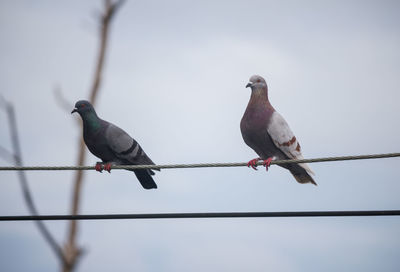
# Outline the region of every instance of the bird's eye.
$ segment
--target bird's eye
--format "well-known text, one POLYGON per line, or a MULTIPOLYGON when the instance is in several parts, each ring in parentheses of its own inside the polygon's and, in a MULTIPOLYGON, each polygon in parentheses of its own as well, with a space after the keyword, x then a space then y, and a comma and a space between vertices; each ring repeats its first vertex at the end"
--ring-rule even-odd
POLYGON ((83 104, 82 103, 81 108, 84 108, 85 106, 85 104, 83 104))

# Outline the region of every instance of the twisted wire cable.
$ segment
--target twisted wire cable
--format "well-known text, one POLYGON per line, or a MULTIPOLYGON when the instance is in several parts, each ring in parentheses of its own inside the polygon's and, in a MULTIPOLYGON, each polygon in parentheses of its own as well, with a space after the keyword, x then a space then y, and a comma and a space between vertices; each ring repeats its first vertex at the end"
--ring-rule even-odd
MULTIPOLYGON (((153 165, 112 165, 110 169, 131 169, 129 170, 138 169, 167 169, 190 168, 198 168, 221 167, 238 167, 247 166, 247 162, 238 162, 236 163, 205 163, 183 164, 175 164, 153 165)), ((272 160, 271 165, 275 164, 279 165, 291 163, 310 163, 323 162, 344 161, 357 160, 376 159, 387 158, 400 157, 400 153, 386 153, 382 154, 357 155, 347 156, 342 156, 318 158, 306 159, 296 160, 298 159, 282 160, 272 160)), ((23 171, 27 170, 32 171, 40 170, 45 171, 52 171, 75 170, 95 170, 94 166, 1 166, 0 171, 23 171)), ((262 165, 262 161, 258 161, 257 165, 262 165)))

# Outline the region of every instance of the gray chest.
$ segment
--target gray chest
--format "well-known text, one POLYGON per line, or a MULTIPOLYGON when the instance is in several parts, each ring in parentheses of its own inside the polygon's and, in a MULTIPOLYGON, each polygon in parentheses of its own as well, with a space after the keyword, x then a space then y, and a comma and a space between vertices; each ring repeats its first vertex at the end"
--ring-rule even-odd
POLYGON ((114 157, 114 155, 111 151, 103 134, 101 133, 90 134, 86 133, 84 136, 84 140, 86 145, 91 153, 97 157, 104 161, 112 161, 114 157))

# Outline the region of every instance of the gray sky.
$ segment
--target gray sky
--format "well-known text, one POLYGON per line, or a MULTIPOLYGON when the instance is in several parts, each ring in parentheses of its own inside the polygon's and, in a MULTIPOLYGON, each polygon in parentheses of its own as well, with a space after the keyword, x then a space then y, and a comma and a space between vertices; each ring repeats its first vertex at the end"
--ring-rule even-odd
MULTIPOLYGON (((267 79, 271 103, 285 118, 301 143, 306 158, 342 155, 399 152, 400 49, 400 7, 397 1, 247 1, 127 1, 113 22, 103 84, 96 108, 99 116, 120 126, 135 138, 156 163, 235 162, 250 160, 257 155, 242 141, 239 124, 250 95, 245 86, 252 74, 260 74, 267 79)), ((78 271, 312 271, 399 271, 400 218, 299 218, 295 219, 239 219, 112 221, 80 222, 79 243, 87 250, 78 271)), ((210 211, 266 211, 400 209, 398 159, 311 164, 319 187, 298 184, 286 170, 272 165, 269 172, 240 168, 165 170, 155 176, 158 190, 144 191, 131 172, 114 170, 111 174, 86 172, 81 213, 205 212, 210 211)), ((81 133, 73 117, 56 104, 53 91, 59 85, 70 103, 87 97, 92 78, 98 43, 98 29, 94 16, 101 8, 101 1, 0 1, 0 93, 16 107, 25 165, 71 165, 75 163, 77 143, 81 133)), ((58 269, 57 262, 31 222, 2 222, 0 228, 0 271, 53 271, 58 269)), ((64 214, 69 212, 73 172, 29 172, 28 176, 37 205, 43 214, 64 214)), ((0 215, 27 214, 15 172, 2 172, 0 176, 0 215)), ((46 222, 59 242, 64 242, 67 224, 63 222, 46 222)), ((0 116, 1 145, 10 149, 11 144, 4 112, 0 116)), ((89 154, 88 165, 98 160, 89 154)))

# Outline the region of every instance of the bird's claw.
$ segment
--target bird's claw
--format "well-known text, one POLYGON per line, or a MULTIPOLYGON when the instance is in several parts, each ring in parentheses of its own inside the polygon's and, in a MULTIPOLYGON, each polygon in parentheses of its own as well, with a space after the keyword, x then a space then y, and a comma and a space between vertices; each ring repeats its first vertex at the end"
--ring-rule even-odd
POLYGON ((111 163, 106 163, 104 166, 104 170, 105 170, 110 173, 111 171, 111 163))
POLYGON ((270 158, 267 159, 263 161, 263 166, 267 167, 266 168, 266 170, 267 172, 269 168, 272 160, 271 156, 270 158))
POLYGON ((104 170, 110 173, 111 171, 111 163, 108 163, 104 164, 100 162, 97 162, 95 166, 95 170, 99 172, 102 172, 104 170))
POLYGON ((260 158, 256 158, 252 160, 251 160, 247 163, 247 167, 251 167, 255 170, 259 170, 255 167, 257 167, 257 163, 260 158))
POLYGON ((103 171, 103 164, 98 162, 97 164, 96 162, 95 169, 96 171, 101 172, 103 171))

